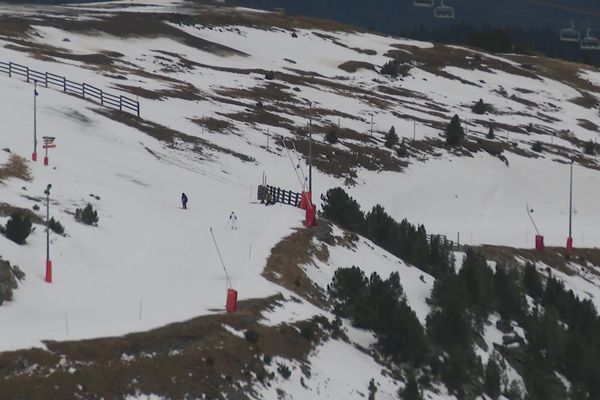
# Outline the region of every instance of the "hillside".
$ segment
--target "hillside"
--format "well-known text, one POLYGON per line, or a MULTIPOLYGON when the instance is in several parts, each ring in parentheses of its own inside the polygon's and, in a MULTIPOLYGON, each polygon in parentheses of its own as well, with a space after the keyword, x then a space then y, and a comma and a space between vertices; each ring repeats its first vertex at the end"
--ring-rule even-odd
MULTIPOLYGON (((557 281, 596 311, 600 306, 600 233, 596 199, 600 193, 598 151, 600 69, 543 58, 486 54, 470 49, 381 36, 329 21, 191 2, 138 0, 71 6, 2 6, 0 18, 0 60, 69 79, 139 102, 139 113, 110 107, 40 81, 37 85, 38 162, 32 162, 34 85, 21 75, 1 73, 0 226, 5 227, 14 211, 32 217, 34 230, 21 246, 0 234, 0 257, 18 270, 0 262, 0 294, 10 285, 12 292, 0 306, 0 391, 16 398, 291 398, 365 398, 372 378, 379 399, 395 399, 416 372, 424 399, 474 398, 477 384, 451 387, 432 364, 417 365, 385 354, 379 346, 380 332, 336 312, 328 286, 338 269, 359 266, 368 278, 375 271, 384 280, 398 273, 403 302, 426 331, 430 316, 446 306, 435 290, 451 267, 459 276, 468 245, 483 253, 492 269, 499 264, 523 274, 528 261, 535 263, 546 289, 557 281), (426 225, 427 232, 452 240, 442 273, 408 261, 373 233, 326 219, 324 194, 340 186, 366 211, 380 203, 394 220, 426 225), (266 207, 255 199, 261 182, 299 193, 304 188, 310 140, 314 155, 313 198, 321 214, 316 227, 304 229, 304 211, 281 203, 266 207), (64 226, 64 234, 50 233, 53 283, 45 283, 45 188, 51 183, 50 214, 64 226), (240 301, 239 313, 223 313, 228 283, 211 236, 211 228, 240 301), (570 160, 574 160, 573 256, 565 259, 563 249, 568 233, 570 160), (466 134, 459 146, 447 146, 444 131, 456 113, 466 134), (549 248, 542 254, 532 251, 535 233, 525 208, 530 208, 549 248), (89 203, 98 211, 98 226, 83 225, 74 214, 89 203), (42 164, 41 136, 54 136, 57 147, 49 150, 49 167, 42 164), (391 126, 400 138, 397 144, 384 146, 391 126), (472 111, 480 98, 486 106, 483 114, 472 111), (237 214, 239 229, 231 229, 230 213, 237 214), (188 210, 181 209, 181 192, 189 197, 188 210)), ((508 317, 498 308, 485 309, 472 349, 485 365, 495 356, 503 366, 503 398, 511 385, 524 394, 539 382, 528 375, 529 315, 553 304, 520 286, 519 298, 528 302, 527 313, 508 317), (507 319, 519 346, 508 346, 496 321, 507 319)), ((545 364, 554 396, 565 398, 578 384, 559 373, 564 365, 545 364)), ((567 316, 559 313, 556 323, 568 324, 567 316)))

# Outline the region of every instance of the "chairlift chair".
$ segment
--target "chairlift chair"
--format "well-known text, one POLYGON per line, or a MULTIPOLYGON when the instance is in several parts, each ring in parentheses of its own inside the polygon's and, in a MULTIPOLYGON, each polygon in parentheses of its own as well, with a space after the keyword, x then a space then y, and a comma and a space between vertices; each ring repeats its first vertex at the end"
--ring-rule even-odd
POLYGON ((600 39, 591 35, 590 32, 591 31, 588 27, 586 34, 586 35, 580 42, 580 48, 584 50, 600 50, 600 39))
POLYGON ((580 40, 580 35, 579 31, 575 29, 575 25, 573 21, 569 21, 571 22, 571 27, 567 28, 561 29, 560 34, 560 39, 561 41, 570 42, 579 42, 580 40))
POLYGON ((450 19, 454 19, 455 17, 455 10, 453 7, 444 5, 444 0, 440 0, 440 6, 439 6, 434 9, 434 17, 437 18, 450 19))
POLYGON ((420 7, 433 7, 434 3, 434 0, 413 0, 413 6, 420 7))

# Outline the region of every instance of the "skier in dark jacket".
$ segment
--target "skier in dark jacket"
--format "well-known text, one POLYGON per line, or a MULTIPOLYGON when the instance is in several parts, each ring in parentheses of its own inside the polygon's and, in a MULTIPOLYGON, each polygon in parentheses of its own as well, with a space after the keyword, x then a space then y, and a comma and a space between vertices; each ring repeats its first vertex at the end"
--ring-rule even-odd
POLYGON ((181 198, 182 205, 183 209, 187 209, 187 205, 188 199, 185 193, 182 193, 181 198))

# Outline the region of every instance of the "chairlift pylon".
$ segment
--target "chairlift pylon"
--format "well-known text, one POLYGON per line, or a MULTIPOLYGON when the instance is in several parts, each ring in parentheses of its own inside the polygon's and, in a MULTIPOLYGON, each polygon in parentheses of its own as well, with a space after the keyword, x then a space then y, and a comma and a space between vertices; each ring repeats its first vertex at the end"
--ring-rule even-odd
POLYGON ((572 27, 561 29, 560 34, 560 39, 561 41, 570 42, 579 42, 581 38, 580 39, 580 34, 578 30, 575 27, 574 21, 570 20, 571 26, 572 27))
POLYGON ((413 6, 420 7, 433 7, 434 3, 434 0, 413 0, 413 6))
POLYGON ((600 39, 590 34, 591 30, 591 29, 587 28, 586 36, 580 41, 580 48, 584 50, 600 50, 600 39))
POLYGON ((453 7, 444 5, 444 0, 440 0, 440 6, 436 7, 434 10, 434 18, 450 19, 454 19, 455 17, 455 10, 453 7))

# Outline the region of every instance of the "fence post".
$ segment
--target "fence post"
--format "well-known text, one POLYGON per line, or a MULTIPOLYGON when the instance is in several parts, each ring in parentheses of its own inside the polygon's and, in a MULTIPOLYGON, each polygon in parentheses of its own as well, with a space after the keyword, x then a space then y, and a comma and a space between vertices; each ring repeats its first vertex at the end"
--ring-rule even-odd
POLYGON ((45 86, 47 89, 48 85, 48 74, 49 73, 45 72, 45 86))
POLYGON ((66 83, 66 79, 67 78, 63 77, 63 92, 66 93, 67 91, 66 83))
POLYGON ((85 98, 85 91, 86 85, 84 82, 82 85, 83 90, 82 88, 83 98, 84 100, 85 98))
POLYGON ((100 95, 101 105, 104 105, 103 100, 103 92, 104 91, 100 90, 100 95))
POLYGON ((13 76, 12 75, 12 62, 9 62, 9 77, 13 76))
POLYGON ((26 67, 26 75, 27 83, 29 83, 29 67, 26 67))
POLYGON ((121 94, 119 97, 119 108, 121 112, 122 110, 122 100, 123 96, 121 94))
POLYGON ((139 102, 136 102, 136 105, 137 117, 140 118, 140 109, 139 102))

